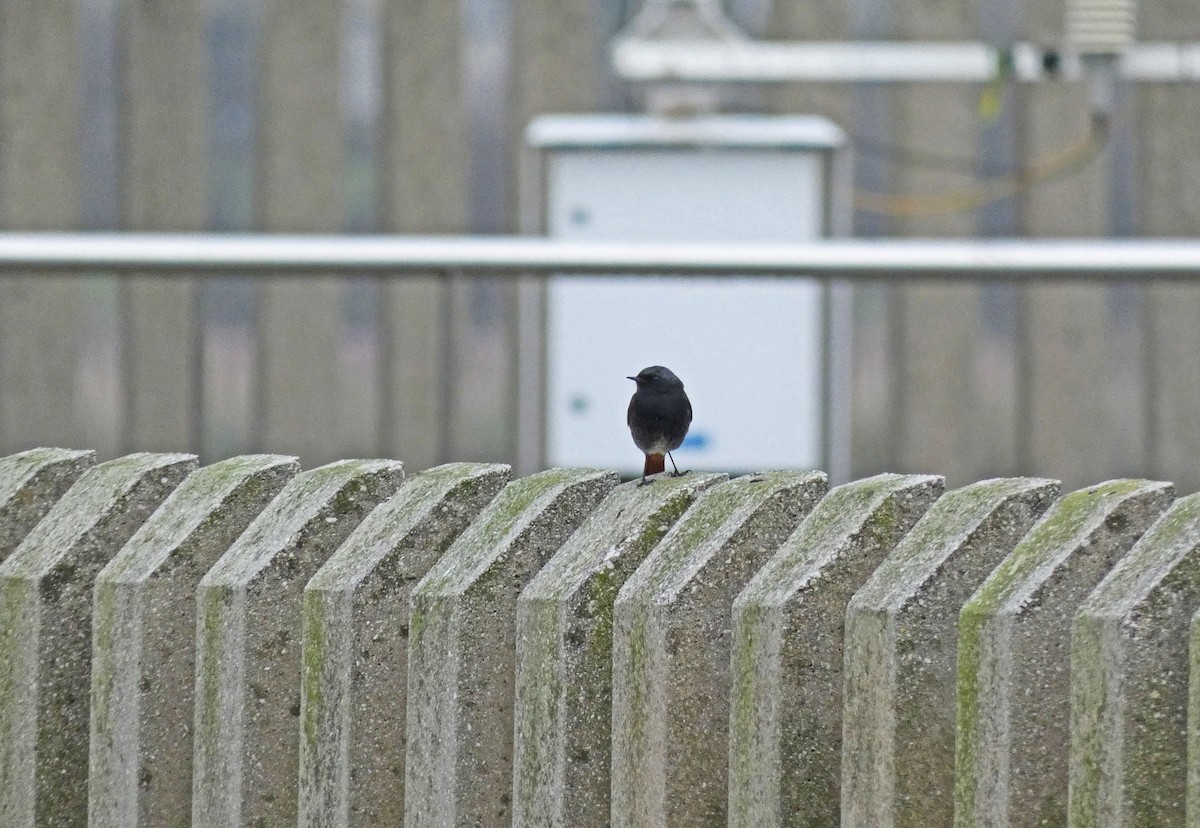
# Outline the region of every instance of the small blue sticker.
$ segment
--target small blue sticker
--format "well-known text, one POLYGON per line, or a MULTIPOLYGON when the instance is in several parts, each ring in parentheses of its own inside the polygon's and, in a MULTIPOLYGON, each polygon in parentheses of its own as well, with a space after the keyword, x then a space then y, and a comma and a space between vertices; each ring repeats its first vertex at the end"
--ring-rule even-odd
POLYGON ((685 438, 681 448, 686 450, 703 451, 708 449, 711 441, 707 432, 699 431, 691 431, 685 438))

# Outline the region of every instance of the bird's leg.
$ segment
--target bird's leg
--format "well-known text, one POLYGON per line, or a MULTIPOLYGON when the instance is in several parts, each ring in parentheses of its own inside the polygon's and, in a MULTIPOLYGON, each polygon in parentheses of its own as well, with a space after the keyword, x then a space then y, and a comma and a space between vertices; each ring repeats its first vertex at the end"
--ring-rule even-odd
POLYGON ((673 470, 672 477, 680 477, 690 473, 690 470, 686 470, 682 472, 679 471, 676 465, 670 452, 668 452, 667 455, 670 459, 672 464, 673 470))
POLYGON ((651 484, 653 481, 652 479, 648 479, 644 474, 638 484, 638 488, 639 487, 651 484))

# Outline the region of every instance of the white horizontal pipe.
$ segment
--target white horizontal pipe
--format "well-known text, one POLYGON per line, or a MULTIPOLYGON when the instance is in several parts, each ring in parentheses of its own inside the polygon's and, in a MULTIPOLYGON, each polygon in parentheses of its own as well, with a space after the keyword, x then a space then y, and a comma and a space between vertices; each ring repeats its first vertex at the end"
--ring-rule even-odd
POLYGON ((1145 82, 1200 82, 1200 43, 1144 43, 1136 46, 1120 58, 1118 65, 1119 74, 1125 78, 1145 82))
POLYGON ((147 271, 182 274, 273 273, 473 273, 483 275, 508 275, 525 273, 806 275, 812 277, 898 280, 1004 278, 1135 280, 1151 278, 1200 278, 1200 239, 1090 240, 832 240, 790 244, 738 244, 578 243, 535 237, 474 237, 96 234, 0 233, 0 273, 136 272, 147 271))
POLYGON ((748 82, 759 81, 967 81, 986 82, 998 74, 1000 54, 996 48, 982 43, 871 43, 835 42, 665 41, 619 39, 612 47, 612 61, 618 75, 629 81, 671 80, 748 82))
MULTIPOLYGON (((907 82, 930 81, 985 82, 999 78, 1004 68, 1017 80, 1028 81, 1078 77, 1082 68, 1078 55, 1068 52, 1060 54, 1055 73, 1047 73, 1042 59, 1048 50, 1032 43, 1018 43, 1006 48, 975 42, 789 42, 646 40, 620 37, 612 47, 612 62, 618 75, 628 81, 748 82, 907 82)), ((1118 62, 1118 75, 1129 81, 1178 82, 1200 80, 1200 43, 1142 43, 1131 46, 1118 62)))

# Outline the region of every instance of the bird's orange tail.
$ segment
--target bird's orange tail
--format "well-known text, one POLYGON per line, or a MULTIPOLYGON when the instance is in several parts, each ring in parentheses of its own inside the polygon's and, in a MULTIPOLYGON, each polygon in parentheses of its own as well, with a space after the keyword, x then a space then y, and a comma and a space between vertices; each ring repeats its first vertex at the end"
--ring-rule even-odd
POLYGON ((651 476, 649 475, 660 473, 665 471, 665 455, 656 453, 646 454, 643 476, 651 476))

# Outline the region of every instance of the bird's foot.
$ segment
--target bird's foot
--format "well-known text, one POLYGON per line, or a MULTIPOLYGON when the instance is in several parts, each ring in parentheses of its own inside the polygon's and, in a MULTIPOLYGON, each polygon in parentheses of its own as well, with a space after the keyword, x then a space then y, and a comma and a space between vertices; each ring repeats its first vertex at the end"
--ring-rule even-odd
POLYGON ((643 476, 640 481, 637 485, 640 487, 648 485, 654 482, 653 480, 643 476))
POLYGON ((670 476, 674 478, 682 477, 691 473, 690 468, 689 470, 679 471, 677 470, 670 473, 670 476))

